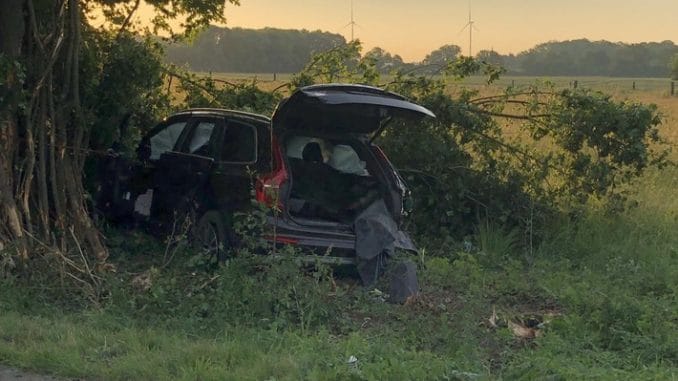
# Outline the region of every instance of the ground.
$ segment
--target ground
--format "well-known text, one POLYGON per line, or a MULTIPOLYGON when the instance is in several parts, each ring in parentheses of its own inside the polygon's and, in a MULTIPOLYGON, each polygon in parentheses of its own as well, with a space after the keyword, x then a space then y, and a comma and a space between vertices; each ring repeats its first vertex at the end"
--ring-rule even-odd
POLYGON ((6 367, 0 365, 0 380, 5 381, 66 381, 61 378, 56 378, 49 376, 40 375, 28 372, 14 368, 10 368, 6 367))

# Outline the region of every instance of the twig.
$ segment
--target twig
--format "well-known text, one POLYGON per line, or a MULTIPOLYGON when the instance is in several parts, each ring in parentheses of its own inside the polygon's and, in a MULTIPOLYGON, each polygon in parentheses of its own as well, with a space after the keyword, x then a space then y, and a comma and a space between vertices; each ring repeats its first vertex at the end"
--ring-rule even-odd
POLYGON ((177 221, 176 216, 173 220, 172 229, 171 233, 167 239, 167 242, 163 257, 163 268, 167 267, 172 260, 176 252, 176 250, 172 250, 172 255, 168 258, 167 259, 168 254, 170 251, 170 247, 173 243, 176 230, 177 221))
POLYGON ((129 13, 122 24, 116 36, 116 40, 119 40, 129 24, 134 14, 138 9, 140 5, 140 0, 136 0, 136 1, 132 9, 131 9, 129 13))
POLYGON ((88 274, 93 284, 98 286, 98 280, 96 279, 94 274, 88 263, 80 244, 74 232, 73 226, 69 228, 70 232, 72 236, 79 253, 86 270, 86 274, 88 274))
POLYGON ((272 90, 270 91, 273 93, 274 93, 282 88, 289 86, 290 84, 291 83, 287 82, 285 83, 284 83, 280 85, 272 90))
POLYGON ((474 113, 479 113, 485 115, 510 119, 525 120, 532 120, 540 118, 544 118, 553 116, 552 114, 548 114, 526 115, 520 115, 500 113, 488 111, 477 108, 475 109, 470 109, 467 111, 474 113))
POLYGON ((225 80, 214 78, 210 78, 211 81, 221 83, 226 84, 232 87, 238 87, 238 84, 233 83, 225 80))
POLYGON ((211 283, 220 277, 220 275, 215 275, 198 287, 195 291, 199 291, 203 289, 209 285, 211 283))

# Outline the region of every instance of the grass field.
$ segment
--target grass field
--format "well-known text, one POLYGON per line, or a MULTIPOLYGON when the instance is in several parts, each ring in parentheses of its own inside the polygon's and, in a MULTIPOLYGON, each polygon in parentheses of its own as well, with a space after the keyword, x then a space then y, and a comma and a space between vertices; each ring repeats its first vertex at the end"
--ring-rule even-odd
MULTIPOLYGON (((661 96, 670 96, 671 80, 667 78, 629 78, 607 77, 544 77, 514 76, 503 76, 490 86, 497 88, 504 88, 510 85, 519 86, 529 85, 537 81, 548 81, 561 88, 573 86, 575 81, 579 87, 591 88, 611 93, 653 92, 661 96)), ((290 81, 292 74, 286 73, 211 73, 214 78, 230 81, 250 81, 255 80, 260 83, 279 85, 290 81)), ((469 87, 483 88, 487 87, 484 76, 473 76, 457 82, 469 87)), ((205 76, 209 73, 197 73, 205 76)), ((383 76, 385 82, 389 76, 383 76)))
MULTIPOLYGON (((302 271, 294 261, 280 261, 274 266, 248 256, 236 258, 218 270, 205 270, 190 252, 179 252, 169 265, 163 266, 165 246, 137 233, 108 231, 107 235, 117 272, 108 280, 102 304, 95 308, 53 285, 60 283, 47 273, 28 279, 0 278, 0 363, 66 377, 109 380, 462 380, 491 379, 562 380, 678 380, 678 198, 673 196, 678 188, 678 168, 650 171, 635 183, 632 196, 640 206, 613 217, 593 201, 576 224, 565 221, 542 228, 546 238, 534 248, 520 248, 516 235, 497 226, 481 227, 471 249, 430 256, 437 249, 420 242, 425 250, 418 259, 422 296, 401 306, 384 303, 379 293, 363 291, 352 278, 333 276, 324 268, 302 271)), ((616 98, 656 103, 666 119, 661 132, 674 146, 678 141, 678 97, 668 97, 668 80, 636 80, 636 91, 630 90, 633 79, 581 78, 578 85, 611 92, 616 98)), ((498 91, 473 78, 464 83, 486 92, 498 91)), ((499 84, 520 83, 535 79, 508 77, 499 84)), ((568 87, 571 78, 555 78, 557 86, 568 87)), ((279 75, 276 85, 288 79, 279 75)))
MULTIPOLYGON (((540 78, 520 76, 503 76, 497 81, 488 85, 484 76, 474 76, 455 82, 449 82, 450 89, 460 86, 478 90, 482 94, 490 94, 502 91, 508 86, 528 86, 532 84, 550 82, 557 88, 572 88, 576 80, 578 88, 587 88, 611 94, 618 100, 628 100, 646 103, 653 103, 658 105, 659 109, 665 116, 663 132, 673 143, 678 142, 678 87, 674 96, 670 96, 671 82, 668 78, 630 78, 596 77, 546 77, 540 78)), ((292 75, 287 73, 276 73, 274 81, 274 73, 212 73, 213 77, 230 82, 247 81, 256 81, 262 88, 270 90, 289 82, 292 75)), ((383 83, 388 82, 388 76, 383 76, 383 83)))

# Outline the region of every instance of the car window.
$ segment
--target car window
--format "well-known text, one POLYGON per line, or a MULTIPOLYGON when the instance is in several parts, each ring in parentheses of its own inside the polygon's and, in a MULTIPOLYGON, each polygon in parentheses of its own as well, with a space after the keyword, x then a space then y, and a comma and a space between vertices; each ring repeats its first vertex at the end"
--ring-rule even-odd
POLYGON ((150 143, 151 153, 149 158, 152 160, 157 160, 164 153, 173 149, 176 143, 187 124, 185 121, 171 124, 154 135, 150 139, 150 143))
POLYGON ((210 152, 209 145, 210 139, 214 130, 215 126, 215 122, 199 122, 193 131, 193 135, 189 144, 188 149, 188 153, 195 154, 205 156, 209 156, 210 152))
POLYGON ((255 163, 257 155, 257 148, 256 127, 240 122, 232 121, 225 127, 223 145, 221 151, 221 161, 235 163, 255 163))

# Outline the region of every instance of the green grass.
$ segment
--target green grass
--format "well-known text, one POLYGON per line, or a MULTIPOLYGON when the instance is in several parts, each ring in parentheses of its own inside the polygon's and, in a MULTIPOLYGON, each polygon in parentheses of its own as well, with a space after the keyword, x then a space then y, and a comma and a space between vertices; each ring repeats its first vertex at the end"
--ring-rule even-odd
POLYGON ((158 329, 119 326, 105 321, 105 316, 89 315, 83 320, 83 316, 65 316, 57 319, 33 318, 10 313, 2 317, 0 327, 3 331, 3 344, 0 348, 0 358, 14 365, 32 368, 68 377, 90 377, 111 380, 168 380, 226 380, 373 379, 426 379, 429 375, 442 374, 455 375, 454 362, 428 351, 401 347, 400 343, 388 337, 367 337, 358 333, 338 337, 322 330, 310 335, 301 335, 297 332, 245 328, 231 329, 210 337, 194 337, 158 329), (359 359, 357 371, 347 365, 347 359, 353 354, 359 359))
POLYGON ((668 169, 645 176, 639 184, 638 207, 613 218, 594 205, 576 222, 548 228, 545 242, 531 250, 519 248, 520 235, 491 226, 481 227, 471 252, 434 253, 424 257, 420 275, 423 291, 420 298, 404 306, 386 304, 345 278, 332 285, 324 271, 303 271, 290 260, 273 265, 243 257, 215 272, 202 270, 181 253, 168 268, 157 268, 163 248, 154 243, 143 243, 144 255, 129 254, 145 240, 138 236, 110 238, 119 272, 109 281, 110 293, 100 308, 82 307, 77 300, 50 297, 48 288, 28 288, 24 279, 6 278, 0 292, 0 363, 62 376, 101 379, 253 380, 516 379, 630 379, 669 380, 678 377, 678 214, 678 200, 669 196, 678 186, 678 170, 668 169), (516 337, 510 324, 526 323, 531 319, 541 323, 538 338, 516 337), (131 278, 154 265, 152 286, 147 292, 131 286, 131 278), (357 369, 346 364, 350 355, 358 359, 357 369), (494 310, 497 316, 495 325, 488 323, 494 310))

